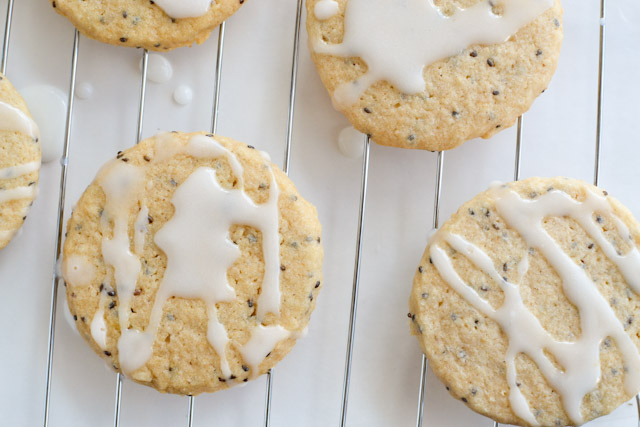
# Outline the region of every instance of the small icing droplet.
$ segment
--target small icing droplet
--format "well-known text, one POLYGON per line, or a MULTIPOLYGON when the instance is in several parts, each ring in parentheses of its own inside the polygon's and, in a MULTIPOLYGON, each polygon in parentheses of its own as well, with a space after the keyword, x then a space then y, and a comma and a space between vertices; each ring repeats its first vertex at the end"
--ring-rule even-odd
POLYGON ((81 82, 76 86, 75 90, 75 94, 77 98, 85 100, 91 97, 93 93, 93 87, 90 83, 86 82, 81 82))
POLYGON ((214 0, 155 0, 155 4, 164 10, 166 14, 173 18, 182 18, 199 17, 205 15, 208 11, 213 1, 214 0))
POLYGON ((62 155, 63 145, 65 133, 65 128, 67 108, 67 95, 62 91, 56 87, 48 85, 37 85, 28 87, 22 90, 21 93, 27 104, 34 119, 38 124, 41 134, 40 139, 42 154, 42 162, 45 163, 59 159, 62 155))
POLYGON ((88 286, 93 282, 96 273, 94 265, 85 257, 80 255, 72 255, 68 257, 64 257, 62 264, 62 274, 68 286, 75 287, 88 286))
POLYGON ((193 97, 193 93, 192 89, 188 86, 184 85, 180 85, 174 90, 173 95, 173 99, 177 104, 182 105, 187 105, 192 101, 193 97))
MULTIPOLYGON (((147 79, 155 83, 164 83, 170 80, 173 74, 173 70, 170 61, 160 54, 149 54, 147 66, 147 79)), ((139 66, 142 71, 142 60, 140 60, 139 66)))
POLYGON ((334 0, 321 0, 317 2, 314 8, 314 13, 315 17, 319 20, 326 20, 334 16, 338 13, 339 8, 339 4, 334 0))
POLYGON ((362 156, 364 151, 364 140, 365 136, 354 128, 350 126, 340 130, 338 141, 338 146, 341 153, 347 157, 354 158, 362 156))

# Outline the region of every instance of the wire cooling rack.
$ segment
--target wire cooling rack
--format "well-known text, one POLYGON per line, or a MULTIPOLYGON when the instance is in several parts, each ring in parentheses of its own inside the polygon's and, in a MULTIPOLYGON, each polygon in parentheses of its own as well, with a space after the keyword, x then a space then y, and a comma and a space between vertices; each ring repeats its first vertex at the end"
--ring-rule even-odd
MULTIPOLYGON (((316 419, 313 425, 334 425, 336 420, 340 426, 353 425, 391 425, 388 419, 373 423, 360 419, 361 411, 355 416, 348 414, 349 398, 355 393, 363 393, 363 389, 351 387, 357 331, 357 311, 365 252, 364 237, 374 236, 366 226, 366 211, 372 153, 372 145, 370 139, 363 135, 363 153, 360 180, 360 194, 357 223, 355 230, 355 258, 349 310, 346 347, 334 347, 345 354, 344 371, 338 419, 336 414, 316 419)), ((63 155, 61 160, 53 265, 60 256, 65 220, 66 193, 71 150, 78 142, 72 138, 78 63, 83 38, 75 31, 71 48, 71 60, 63 155)), ((56 375, 53 362, 56 349, 56 332, 65 325, 57 325, 60 308, 58 290, 62 283, 52 270, 48 320, 49 324, 46 347, 46 366, 44 384, 42 422, 44 426, 50 425, 50 410, 55 400, 52 382, 56 375)), ((597 40, 597 80, 594 141, 595 159, 593 170, 593 183, 599 184, 603 134, 605 49, 606 43, 606 0, 599 0, 599 36, 597 40)), ((293 37, 284 155, 283 170, 288 174, 290 165, 298 73, 303 0, 278 6, 294 8, 293 37)), ((415 364, 416 370, 410 375, 419 378, 415 421, 416 427, 433 425, 429 411, 425 411, 425 403, 441 385, 434 381, 427 381, 428 363, 423 355, 420 363, 415 364)), ((223 69, 226 27, 224 22, 219 28, 213 76, 214 86, 212 97, 210 128, 213 133, 217 132, 223 69)), ((141 67, 137 107, 137 124, 135 138, 131 136, 131 143, 140 141, 143 136, 149 53, 144 49, 141 54, 141 67)), ((440 221, 440 209, 444 182, 445 153, 440 152, 433 154, 423 153, 429 157, 435 156, 432 228, 437 228, 440 221)), ((126 420, 121 421, 122 403, 127 401, 127 394, 123 387, 123 377, 117 373, 113 390, 113 405, 112 422, 101 420, 100 425, 124 425, 126 420)), ((271 425, 272 402, 276 395, 273 386, 275 370, 267 374, 265 384, 262 424, 266 427, 271 425)), ((14 7, 14 0, 8 0, 0 71, 6 72, 14 7)), ((515 158, 512 177, 518 181, 520 175, 524 130, 524 119, 520 117, 515 128, 515 158)), ((187 426, 198 425, 198 404, 203 398, 183 397, 183 414, 181 418, 187 426)), ((448 426, 481 425, 466 421, 452 421, 448 426)), ((640 401, 637 396, 638 421, 624 421, 640 426, 640 401)), ((68 414, 68 425, 75 425, 72 414, 68 414)), ((606 425, 622 426, 617 419, 606 425)), ((316 405, 322 409, 329 406, 319 401, 316 405)), ((322 298, 321 304, 332 304, 326 298, 322 298)), ((490 422, 485 419, 480 424, 488 426, 490 422)), ((291 418, 285 425, 294 425, 291 418)), ((375 414, 377 407, 370 407, 371 411, 375 414)), ((455 414, 450 414, 450 418, 455 418, 455 414)), ((242 422, 237 425, 250 425, 242 422)), ((392 392, 388 397, 393 400, 392 392)))

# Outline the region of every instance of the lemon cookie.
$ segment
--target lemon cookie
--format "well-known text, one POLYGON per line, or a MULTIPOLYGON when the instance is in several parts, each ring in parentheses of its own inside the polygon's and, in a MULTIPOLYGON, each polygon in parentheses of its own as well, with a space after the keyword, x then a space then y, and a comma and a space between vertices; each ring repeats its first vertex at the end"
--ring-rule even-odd
POLYGON ((110 44, 132 47, 139 47, 159 51, 166 51, 179 47, 204 42, 215 27, 238 10, 244 0, 111 0, 107 1, 97 0, 49 0, 55 11, 69 19, 83 35, 110 44))
POLYGON ((30 207, 37 194, 37 187, 41 158, 41 150, 39 142, 39 131, 30 114, 24 100, 4 75, 0 74, 0 249, 4 248, 15 235, 25 220, 30 207))
POLYGON ((339 0, 307 0, 307 26, 313 60, 336 108, 343 113, 358 130, 369 135, 379 144, 399 147, 432 150, 451 149, 472 138, 481 137, 487 138, 512 125, 547 87, 556 68, 562 40, 561 7, 558 0, 339 0))
POLYGON ((578 425, 610 412, 640 391, 640 251, 640 226, 628 210, 604 191, 581 181, 564 178, 533 178, 518 182, 494 186, 462 206, 430 240, 415 276, 410 301, 411 326, 430 362, 430 366, 454 396, 476 411, 505 424, 555 426, 578 425))
POLYGON ((80 331, 92 348, 117 370, 138 382, 166 392, 192 395, 220 390, 263 374, 285 356, 304 333, 322 283, 321 229, 315 208, 300 196, 291 181, 258 150, 227 138, 199 133, 164 133, 148 139, 121 153, 105 165, 80 199, 68 223, 62 267, 70 310, 80 331))

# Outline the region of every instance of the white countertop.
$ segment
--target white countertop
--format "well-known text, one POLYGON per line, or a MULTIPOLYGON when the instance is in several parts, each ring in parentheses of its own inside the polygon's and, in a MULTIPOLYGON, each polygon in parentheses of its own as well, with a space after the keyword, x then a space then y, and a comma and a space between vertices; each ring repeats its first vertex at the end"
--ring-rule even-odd
MULTIPOLYGON (((432 218, 436 154, 373 146, 364 233, 362 271, 348 417, 348 426, 414 426, 421 357, 417 342, 408 332, 407 303, 414 271, 424 249, 432 218)), ((337 133, 349 123, 333 108, 310 59, 303 30, 290 175, 303 195, 317 206, 323 226, 325 284, 307 335, 274 371, 272 426, 337 426, 339 418, 353 269, 362 159, 345 158, 337 148, 337 133)), ((0 425, 33 426, 42 424, 50 296, 53 271, 60 166, 57 162, 42 166, 39 196, 19 237, 0 253, 0 285, 3 306, 0 312, 0 425)), ((227 24, 218 132, 267 150, 277 164, 283 159, 296 3, 292 0, 250 0, 227 24)), ((565 40, 559 68, 551 85, 524 117, 521 177, 565 175, 592 181, 595 149, 600 1, 594 0, 565 0, 565 40)), ((138 103, 140 50, 109 46, 81 37, 77 83, 90 82, 95 91, 87 100, 76 99, 69 162, 66 215, 103 162, 135 143, 138 103)), ((615 0, 608 4, 602 155, 600 184, 640 217, 640 200, 638 196, 640 145, 640 79, 640 3, 634 0, 615 0)), ((50 426, 111 426, 116 377, 69 327, 58 309, 51 401, 50 426)), ((67 94, 74 29, 69 22, 56 14, 45 0, 18 0, 15 7, 7 74, 18 90, 36 84, 52 84, 67 94)), ((148 82, 143 137, 161 130, 205 130, 209 127, 217 42, 216 31, 204 45, 165 54, 175 68, 171 81, 161 84, 148 82), (181 108, 170 99, 174 89, 183 83, 194 89, 194 102, 181 108)), ((492 181, 512 179, 516 130, 512 127, 488 141, 471 141, 445 155, 441 207, 442 220, 492 181)), ((264 377, 243 387, 195 398, 195 426, 259 426, 263 418, 265 384, 264 377)), ((125 380, 122 391, 122 426, 186 426, 187 397, 167 396, 125 380)), ((477 415, 449 396, 441 382, 429 375, 424 426, 493 426, 491 421, 477 415)), ((631 403, 589 426, 637 427, 636 406, 631 403)), ((7 0, 0 0, 0 16, 4 16, 7 0)))

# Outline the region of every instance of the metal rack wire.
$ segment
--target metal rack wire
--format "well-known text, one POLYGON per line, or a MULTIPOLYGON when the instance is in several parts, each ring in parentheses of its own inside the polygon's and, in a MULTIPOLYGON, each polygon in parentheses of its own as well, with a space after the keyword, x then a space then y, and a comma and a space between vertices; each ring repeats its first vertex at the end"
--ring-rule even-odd
MULTIPOLYGON (((64 218, 64 209, 73 116, 77 66, 81 35, 75 30, 72 51, 66 123, 61 164, 55 250, 53 262, 53 277, 51 285, 51 293, 43 425, 48 426, 51 395, 51 386, 56 326, 57 303, 60 280, 56 275, 55 266, 61 254, 64 218)), ((346 426, 354 343, 362 251, 369 171, 371 144, 370 137, 364 136, 364 148, 361 179, 360 198, 348 335, 346 350, 340 421, 340 427, 346 426)), ((292 58, 289 100, 283 170, 288 175, 289 169, 295 107, 303 0, 297 0, 292 58)), ((598 184, 599 177, 602 130, 604 61, 606 0, 600 0, 600 24, 596 135, 594 171, 594 184, 598 184)), ((215 134, 217 130, 226 25, 223 21, 219 28, 211 119, 211 132, 215 134)), ((142 52, 142 65, 139 100, 136 143, 142 139, 148 63, 148 50, 142 52)), ((436 160, 434 201, 432 226, 435 230, 439 225, 439 212, 445 152, 438 152, 436 160)), ((426 376, 429 363, 423 354, 421 364, 416 421, 416 427, 422 427, 424 419, 424 402, 426 394, 426 376)), ((8 0, 0 70, 4 74, 6 70, 14 5, 14 0, 8 0)), ((274 371, 268 371, 266 380, 265 403, 263 426, 269 427, 273 389, 274 371)), ((519 117, 517 124, 514 171, 514 181, 520 178, 521 145, 523 134, 523 118, 519 117)), ((122 397, 122 375, 116 374, 116 380, 113 422, 115 427, 119 426, 122 397)), ((188 395, 187 426, 193 427, 195 398, 188 395)), ((638 415, 640 427, 640 396, 636 396, 638 415)))

